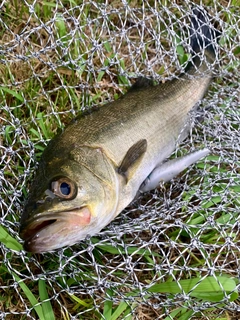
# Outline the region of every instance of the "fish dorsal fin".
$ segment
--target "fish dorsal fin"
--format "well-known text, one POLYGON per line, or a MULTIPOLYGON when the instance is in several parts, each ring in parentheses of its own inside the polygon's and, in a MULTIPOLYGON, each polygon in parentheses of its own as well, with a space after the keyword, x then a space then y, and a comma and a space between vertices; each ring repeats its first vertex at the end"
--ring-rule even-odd
POLYGON ((127 181, 128 181, 140 163, 147 149, 147 141, 146 139, 142 139, 138 141, 134 144, 134 145, 130 147, 123 159, 121 164, 118 169, 118 173, 125 177, 127 181))
POLYGON ((154 86, 154 81, 153 79, 149 79, 144 77, 140 77, 138 78, 137 78, 136 82, 132 85, 128 91, 129 92, 141 89, 148 87, 154 86))

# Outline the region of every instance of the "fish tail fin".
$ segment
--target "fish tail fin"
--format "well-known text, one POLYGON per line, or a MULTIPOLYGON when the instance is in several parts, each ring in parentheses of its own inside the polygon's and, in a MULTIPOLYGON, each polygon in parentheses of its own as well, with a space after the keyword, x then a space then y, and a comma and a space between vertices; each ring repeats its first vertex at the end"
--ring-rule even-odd
POLYGON ((212 17, 208 14, 206 10, 201 8, 197 7, 193 9, 193 14, 191 20, 190 36, 191 44, 190 42, 191 48, 191 53, 193 57, 193 60, 199 60, 198 54, 203 51, 206 57, 212 62, 215 60, 217 53, 217 46, 219 39, 222 33, 216 28, 215 23, 212 23, 212 17))

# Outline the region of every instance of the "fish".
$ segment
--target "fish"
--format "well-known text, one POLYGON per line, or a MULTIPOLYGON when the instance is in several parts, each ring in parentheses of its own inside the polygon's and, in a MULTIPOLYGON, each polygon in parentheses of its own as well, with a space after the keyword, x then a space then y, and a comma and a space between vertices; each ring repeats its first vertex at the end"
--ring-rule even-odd
POLYGON ((75 244, 89 236, 96 235, 127 207, 139 193, 147 192, 158 186, 160 182, 169 181, 187 167, 209 154, 210 150, 206 148, 188 154, 182 157, 166 161, 176 148, 176 144, 184 140, 189 134, 189 113, 195 109, 210 85, 213 75, 210 66, 214 66, 217 50, 216 45, 221 34, 211 23, 211 18, 205 9, 197 7, 192 10, 190 28, 191 59, 183 73, 177 78, 157 84, 151 79, 140 77, 132 86, 126 94, 115 100, 93 110, 79 115, 49 142, 43 153, 29 191, 29 195, 24 207, 20 222, 20 236, 24 241, 24 249, 29 252, 36 253, 48 252, 57 249, 75 244))

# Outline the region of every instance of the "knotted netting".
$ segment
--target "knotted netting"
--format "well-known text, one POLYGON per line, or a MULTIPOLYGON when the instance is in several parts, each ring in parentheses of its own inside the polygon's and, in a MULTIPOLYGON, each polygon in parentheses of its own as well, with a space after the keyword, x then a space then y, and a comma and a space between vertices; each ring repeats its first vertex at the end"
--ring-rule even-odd
POLYGON ((20 1, 9 0, 0 2, 0 209, 0 319, 201 319, 237 319, 240 310, 238 294, 239 287, 240 191, 240 141, 239 80, 239 3, 235 1, 162 1, 59 1, 20 1), (215 62, 214 79, 197 112, 192 118, 190 137, 178 146, 172 158, 207 145, 211 150, 210 155, 189 168, 168 183, 151 192, 141 195, 100 233, 73 246, 44 254, 31 254, 22 250, 22 241, 19 236, 19 220, 37 162, 48 141, 66 124, 82 110, 119 98, 139 76, 150 77, 160 82, 177 77, 184 69, 189 59, 189 26, 193 6, 205 6, 223 34, 218 45, 218 54, 215 62))

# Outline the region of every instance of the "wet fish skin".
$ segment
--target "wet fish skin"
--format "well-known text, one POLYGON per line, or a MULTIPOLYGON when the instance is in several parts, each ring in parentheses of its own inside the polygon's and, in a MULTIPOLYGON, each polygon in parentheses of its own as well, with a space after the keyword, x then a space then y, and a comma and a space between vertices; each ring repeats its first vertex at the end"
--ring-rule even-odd
POLYGON ((193 50, 193 63, 189 65, 186 72, 179 78, 154 86, 151 80, 140 78, 131 88, 128 93, 116 101, 107 104, 91 113, 77 117, 65 130, 51 141, 43 153, 37 172, 31 187, 29 197, 24 209, 21 219, 20 235, 25 241, 24 246, 25 250, 33 252, 45 252, 76 243, 89 235, 94 235, 111 221, 133 200, 142 184, 159 165, 174 151, 176 144, 185 138, 188 131, 186 125, 190 112, 203 96, 209 86, 212 76, 206 63, 213 63, 215 55, 214 38, 220 36, 210 31, 208 16, 205 12, 199 9, 194 9, 191 29, 200 28, 197 37, 192 29, 191 43, 193 50), (201 61, 197 55, 206 45, 207 41, 209 46, 205 51, 205 61, 201 61), (206 40, 201 39, 201 31, 206 35, 206 40))

